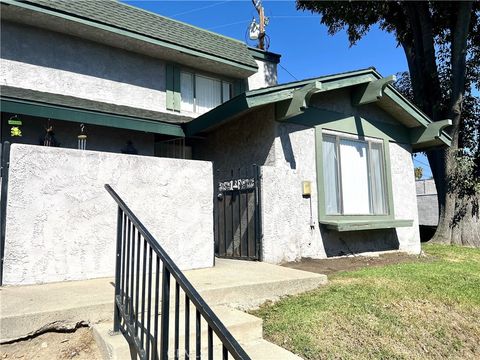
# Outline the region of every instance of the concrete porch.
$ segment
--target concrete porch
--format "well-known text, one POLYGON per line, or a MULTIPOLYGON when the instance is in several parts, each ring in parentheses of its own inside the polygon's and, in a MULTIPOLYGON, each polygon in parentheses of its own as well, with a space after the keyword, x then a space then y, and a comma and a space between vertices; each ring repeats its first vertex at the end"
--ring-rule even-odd
MULTIPOLYGON (((0 308, 0 342, 23 338, 52 329, 73 328, 80 323, 87 323, 94 326, 96 338, 106 358, 128 358, 128 345, 121 335, 113 336, 107 335, 112 327, 114 286, 113 277, 89 280, 26 286, 0 288, 1 303, 0 308)), ((253 262, 221 259, 217 259, 214 268, 185 271, 185 274, 203 297, 246 350, 253 358, 266 359, 265 354, 270 354, 276 358, 296 358, 294 355, 262 339, 262 321, 240 310, 253 308, 268 300, 275 300, 283 296, 296 294, 316 288, 328 282, 326 276, 287 268, 260 262, 253 262)))

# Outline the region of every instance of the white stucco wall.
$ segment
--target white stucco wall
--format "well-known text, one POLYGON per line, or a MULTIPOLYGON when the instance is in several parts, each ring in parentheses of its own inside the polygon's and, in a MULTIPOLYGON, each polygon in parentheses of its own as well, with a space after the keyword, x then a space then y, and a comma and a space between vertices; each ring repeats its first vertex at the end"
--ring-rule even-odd
POLYGON ((13 144, 11 150, 7 215, 4 278, 4 284, 27 284, 114 276, 116 219, 117 205, 104 188, 105 183, 110 184, 183 270, 213 266, 213 236, 212 167, 210 162, 159 158, 13 144))
POLYGON ((251 75, 248 79, 248 84, 249 90, 252 90, 265 87, 277 85, 277 64, 270 62, 256 59, 257 67, 258 65, 258 70, 255 74, 251 75))
POLYGON ((1 84, 16 87, 76 97, 103 102, 157 111, 166 112, 165 65, 163 61, 67 35, 28 26, 2 21, 1 32, 1 49, 0 78, 1 84))
POLYGON ((318 225, 318 210, 317 181, 315 155, 315 136, 314 129, 295 125, 278 124, 275 142, 275 166, 262 166, 263 261, 274 263, 279 263, 298 260, 303 257, 322 258, 329 256, 369 251, 390 250, 398 249, 410 253, 420 253, 420 245, 413 165, 409 146, 389 142, 391 160, 392 185, 395 219, 404 219, 413 220, 413 226, 393 229, 345 232, 341 233, 324 229, 318 225), (312 190, 311 200, 302 196, 302 181, 311 181, 312 190), (313 229, 310 220, 311 215, 313 220, 313 229))
POLYGON ((400 245, 400 250, 416 254, 421 252, 418 216, 416 189, 414 174, 414 166, 411 154, 411 147, 408 145, 390 142, 390 150, 392 181, 392 186, 395 218, 400 219, 408 219, 413 220, 413 226, 398 228, 396 230, 400 245))
MULTIPOLYGON (((420 251, 413 165, 410 146, 390 142, 389 147, 392 178, 392 190, 394 214, 396 220, 413 220, 413 227, 342 232, 327 229, 318 223, 318 206, 315 134, 314 128, 275 121, 274 106, 266 106, 239 117, 207 134, 206 139, 193 150, 201 159, 213 161, 215 170, 227 170, 247 167, 254 163, 262 166, 262 217, 263 223, 262 260, 271 263, 278 263, 297 260, 303 257, 319 258, 365 252, 376 251, 399 250, 415 253, 420 251), (302 181, 311 181, 311 199, 302 197, 302 181)), ((398 124, 394 118, 374 104, 364 106, 357 108, 351 106, 350 93, 344 90, 330 92, 314 99, 316 106, 345 114, 345 117, 355 116, 393 124, 398 124)))

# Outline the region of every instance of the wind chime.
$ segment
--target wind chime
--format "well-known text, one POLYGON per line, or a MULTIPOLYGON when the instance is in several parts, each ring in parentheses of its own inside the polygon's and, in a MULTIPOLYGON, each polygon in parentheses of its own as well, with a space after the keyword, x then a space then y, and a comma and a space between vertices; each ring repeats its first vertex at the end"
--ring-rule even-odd
POLYGON ((81 150, 86 150, 87 135, 85 133, 85 125, 82 123, 80 126, 80 133, 78 136, 78 149, 81 150))

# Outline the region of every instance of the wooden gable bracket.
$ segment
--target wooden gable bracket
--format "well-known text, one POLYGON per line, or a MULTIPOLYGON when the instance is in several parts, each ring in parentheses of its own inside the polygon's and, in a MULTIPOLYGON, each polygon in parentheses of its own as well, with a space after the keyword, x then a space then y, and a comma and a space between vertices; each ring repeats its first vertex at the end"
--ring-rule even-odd
POLYGON ((411 140, 412 145, 419 145, 428 143, 439 139, 441 135, 443 130, 447 127, 452 125, 452 119, 446 119, 438 121, 429 123, 426 127, 417 127, 410 130, 410 134, 411 140))
POLYGON ((315 81, 300 88, 294 90, 291 99, 284 101, 276 104, 276 121, 284 121, 290 118, 301 114, 308 108, 310 100, 312 95, 322 89, 322 85, 320 81, 315 81))
POLYGON ((357 106, 362 105, 378 101, 382 98, 384 90, 388 85, 396 81, 396 76, 392 75, 381 79, 374 80, 366 84, 360 85, 357 90, 352 93, 352 105, 357 106))

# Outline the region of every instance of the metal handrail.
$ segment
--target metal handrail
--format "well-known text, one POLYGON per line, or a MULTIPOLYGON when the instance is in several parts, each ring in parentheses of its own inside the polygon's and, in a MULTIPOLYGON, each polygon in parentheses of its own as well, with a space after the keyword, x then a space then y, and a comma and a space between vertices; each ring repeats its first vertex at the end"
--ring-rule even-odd
MULTIPOLYGON (((186 348, 185 358, 188 359, 189 341, 188 336, 189 328, 189 301, 195 306, 197 313, 196 335, 197 339, 196 357, 200 355, 200 314, 208 325, 208 359, 213 358, 213 350, 212 329, 219 338, 223 346, 222 358, 227 359, 230 353, 234 359, 246 360, 250 358, 232 335, 166 252, 109 184, 105 184, 105 188, 118 205, 117 224, 117 242, 115 280, 115 298, 114 331, 119 331, 122 319, 126 327, 125 336, 130 337, 139 357, 143 359, 158 358, 156 348, 149 351, 150 346, 145 350, 143 344, 143 332, 141 339, 137 335, 137 328, 145 329, 143 309, 142 310, 141 322, 137 317, 139 313, 134 314, 132 297, 136 299, 136 306, 138 307, 138 293, 133 294, 133 288, 134 280, 132 275, 130 291, 132 295, 129 300, 128 278, 129 264, 125 254, 125 240, 128 240, 128 251, 130 251, 130 234, 134 234, 135 228, 147 243, 157 256, 157 269, 156 290, 158 294, 158 258, 162 263, 162 305, 160 331, 160 359, 168 359, 170 280, 170 274, 176 280, 175 309, 175 358, 178 358, 178 341, 179 286, 185 293, 186 314, 185 319, 186 328, 185 336, 186 348), (125 277, 125 266, 127 270, 126 291, 121 286, 125 280, 121 276, 125 277)), ((149 291, 148 306, 150 311, 152 264, 150 251, 149 270, 149 291)), ((155 300, 155 322, 158 317, 158 295, 155 300)), ((145 276, 146 248, 144 247, 143 277, 145 276)), ((145 296, 145 278, 143 278, 142 295, 145 296)), ((134 251, 135 236, 132 236, 132 251, 134 251)), ((137 261, 137 284, 136 289, 138 292, 138 273, 139 265, 137 261)), ((148 319, 147 329, 149 333, 150 323, 148 319)), ((153 334, 147 333, 146 337, 151 338, 153 334)), ((132 258, 132 271, 134 271, 132 258)), ((155 332, 154 337, 159 336, 155 332)), ((136 254, 138 259, 140 254, 136 254)))

